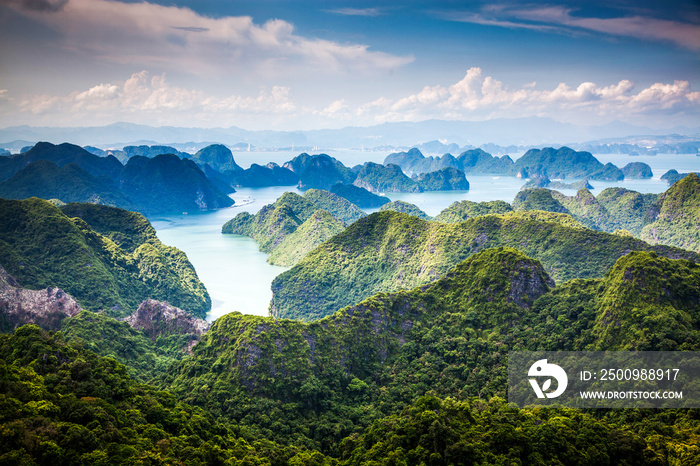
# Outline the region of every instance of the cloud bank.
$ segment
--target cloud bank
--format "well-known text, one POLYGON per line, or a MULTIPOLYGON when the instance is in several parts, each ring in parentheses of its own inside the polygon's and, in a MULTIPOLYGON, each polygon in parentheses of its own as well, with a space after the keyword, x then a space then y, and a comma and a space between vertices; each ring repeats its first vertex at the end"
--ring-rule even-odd
POLYGON ((297 35, 291 23, 276 18, 258 26, 249 16, 210 18, 183 7, 166 6, 145 2, 131 3, 109 0, 68 0, 55 1, 33 0, 11 0, 6 4, 17 13, 59 34, 59 47, 92 56, 97 60, 120 64, 130 64, 198 74, 241 72, 250 72, 270 74, 312 70, 335 73, 371 73, 392 70, 413 61, 413 56, 399 56, 372 50, 364 44, 341 44, 331 41, 297 35))
POLYGON ((683 123, 694 125, 700 124, 700 91, 694 91, 689 82, 680 80, 669 83, 655 83, 639 90, 630 79, 604 85, 588 82, 571 85, 564 83, 550 89, 539 89, 536 82, 516 87, 510 87, 492 76, 486 76, 480 68, 474 67, 468 70, 463 78, 451 85, 426 86, 415 93, 399 98, 378 97, 368 103, 352 103, 341 97, 317 108, 295 101, 293 89, 283 86, 262 87, 256 95, 240 95, 216 96, 197 89, 189 89, 169 84, 165 75, 152 75, 146 71, 135 73, 122 82, 98 84, 87 89, 61 96, 41 95, 19 97, 1 89, 0 123, 34 122, 49 125, 70 121, 77 125, 107 124, 120 121, 148 124, 196 126, 238 126, 250 129, 304 129, 351 125, 371 125, 385 122, 420 121, 428 119, 477 120, 506 117, 549 116, 556 119, 583 124, 596 124, 616 120, 665 126, 683 123))

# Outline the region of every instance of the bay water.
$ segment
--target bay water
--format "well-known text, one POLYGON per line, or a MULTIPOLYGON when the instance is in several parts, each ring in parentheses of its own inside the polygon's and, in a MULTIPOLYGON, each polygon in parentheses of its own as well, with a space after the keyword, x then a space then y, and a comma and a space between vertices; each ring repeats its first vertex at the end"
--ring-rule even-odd
MULTIPOLYGON (((267 316, 271 295, 270 284, 277 275, 289 269, 267 264, 267 254, 260 252, 256 243, 246 236, 221 234, 221 226, 242 211, 254 214, 265 205, 272 203, 286 191, 302 194, 295 186, 261 188, 240 188, 231 195, 236 204, 232 207, 211 212, 161 216, 150 219, 161 241, 185 251, 212 298, 212 308, 206 319, 212 321, 224 314, 235 311, 247 314, 267 316)), ((469 190, 419 193, 385 193, 392 200, 402 200, 414 204, 432 217, 456 201, 467 200, 477 202, 496 200, 512 202, 526 180, 505 176, 466 175, 471 186, 469 190)), ((615 154, 596 154, 597 158, 604 163, 610 162, 621 168, 628 163, 637 161, 649 164, 653 172, 653 178, 645 180, 624 180, 620 182, 591 181, 594 196, 607 187, 617 186, 644 193, 662 193, 669 185, 658 178, 672 168, 681 172, 700 171, 700 157, 689 155, 634 156, 615 154)), ((237 163, 246 169, 252 163, 265 164, 271 160, 281 165, 299 154, 287 152, 243 152, 234 154, 237 163)), ((382 162, 389 152, 335 151, 328 153, 350 167, 367 161, 382 162)), ((567 195, 575 195, 575 190, 558 190, 567 195)), ((566 179, 567 183, 578 181, 566 179)), ((368 214, 379 209, 371 209, 368 214)), ((521 155, 510 156, 515 159, 521 155)))

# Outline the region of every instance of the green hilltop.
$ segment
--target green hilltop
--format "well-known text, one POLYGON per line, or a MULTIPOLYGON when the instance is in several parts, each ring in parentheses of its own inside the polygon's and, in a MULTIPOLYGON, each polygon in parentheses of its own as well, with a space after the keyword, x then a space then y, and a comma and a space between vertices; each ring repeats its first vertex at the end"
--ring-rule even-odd
MULTIPOLYGON (((313 323, 234 314, 221 316, 194 350, 194 356, 173 365, 166 378, 170 388, 183 400, 247 426, 257 435, 318 449, 351 464, 358 458, 375 459, 388 454, 421 455, 422 436, 450 420, 441 417, 442 409, 459 406, 468 413, 481 405, 481 412, 494 410, 519 426, 528 425, 525 419, 542 419, 531 425, 547 424, 545 412, 568 419, 564 425, 587 425, 628 439, 610 438, 601 445, 606 455, 632 440, 636 447, 626 453, 643 464, 648 456, 669 458, 668 446, 690 453, 685 439, 697 438, 689 425, 699 426, 692 412, 653 411, 646 418, 657 428, 641 422, 636 410, 624 413, 606 411, 587 415, 575 410, 516 409, 507 407, 498 397, 506 396, 507 356, 509 350, 698 350, 698 284, 700 268, 695 264, 642 251, 621 257, 602 278, 570 280, 556 287, 541 263, 512 248, 486 249, 466 259, 434 283, 406 291, 380 293, 313 323), (677 283, 640 289, 636 279, 652 273, 658 268, 688 280, 687 284, 677 283), (420 407, 427 392, 430 405, 440 411, 424 426, 409 413, 420 407), (635 315, 636 309, 654 309, 661 301, 666 318, 656 321, 651 332, 646 315, 635 315), (618 322, 610 334, 601 331, 601 324, 613 318, 618 322), (627 288, 622 309, 614 294, 627 288), (380 440, 376 432, 391 432, 398 438, 380 440), (393 429, 400 424, 416 431, 393 429), (617 423, 621 416, 629 416, 626 422, 617 423)), ((462 438, 465 445, 431 444, 424 447, 439 454, 443 465, 447 454, 499 455, 548 463, 564 453, 558 449, 546 452, 547 461, 520 449, 510 451, 483 444, 466 434, 473 429, 488 436, 504 434, 499 421, 475 415, 470 422, 451 427, 453 438, 462 438), (486 450, 475 452, 467 445, 480 445, 486 450)), ((529 437, 525 434, 516 440, 526 445, 529 437)))
POLYGON ((418 183, 404 174, 401 168, 397 165, 392 164, 384 165, 371 162, 366 162, 359 170, 356 178, 353 182, 354 185, 375 193, 396 192, 422 192, 422 189, 418 183))
POLYGON ((460 190, 468 190, 470 186, 463 171, 453 167, 447 167, 440 170, 432 172, 420 174, 415 179, 423 191, 437 191, 460 190))
POLYGON ((276 247, 271 251, 268 261, 272 264, 283 266, 292 266, 299 262, 304 256, 318 245, 326 241, 344 230, 346 227, 345 223, 339 220, 325 210, 317 210, 294 231, 290 234, 276 247))
POLYGON ((221 464, 250 464, 261 465, 284 464, 310 464, 311 460, 321 461, 314 464, 330 464, 322 454, 294 446, 283 446, 269 441, 253 438, 237 425, 216 418, 200 408, 183 403, 170 393, 149 385, 138 383, 129 377, 126 367, 111 358, 101 357, 73 342, 67 342, 62 333, 45 332, 32 324, 18 329, 14 334, 0 335, 0 370, 2 385, 0 420, 2 442, 0 448, 0 463, 10 465, 59 464, 68 465, 221 464))
POLYGON ((700 177, 693 172, 678 181, 665 192, 660 195, 649 215, 650 222, 644 226, 641 232, 641 238, 651 243, 666 244, 700 252, 700 177))
POLYGON ((295 193, 285 192, 275 203, 264 206, 256 215, 242 212, 222 226, 222 233, 249 236, 257 242, 261 251, 271 254, 268 262, 278 265, 294 265, 303 255, 301 251, 307 252, 342 230, 347 223, 351 223, 367 215, 363 211, 345 199, 327 191, 310 189, 301 196, 295 193), (327 215, 320 215, 310 221, 317 211, 325 211, 327 215), (303 226, 302 232, 293 236, 292 235, 303 226), (277 248, 281 248, 280 252, 276 253, 277 248))
POLYGON ((388 203, 391 202, 389 198, 375 194, 363 188, 353 185, 339 183, 334 184, 329 191, 343 198, 361 208, 376 208, 388 203))
POLYGON ((690 173, 673 184, 668 190, 661 194, 644 194, 622 188, 607 188, 594 197, 588 189, 580 189, 575 196, 567 196, 559 192, 543 188, 522 189, 513 202, 513 209, 518 211, 537 210, 569 214, 586 227, 597 230, 611 232, 624 230, 651 244, 661 244, 678 247, 700 253, 700 182, 700 177, 694 173, 690 173))
POLYGON ((64 202, 85 202, 108 205, 137 211, 145 215, 210 210, 231 206, 234 202, 218 187, 227 188, 218 179, 210 180, 194 162, 168 153, 158 152, 169 148, 161 146, 142 147, 149 150, 149 157, 134 154, 124 166, 112 155, 101 157, 91 154, 81 147, 66 143, 58 145, 41 142, 25 153, 0 160, 0 196, 9 199, 26 199, 32 197, 48 199, 58 199, 64 202))
POLYGON ((456 201, 437 215, 433 220, 445 223, 458 223, 479 216, 493 214, 505 214, 513 210, 511 206, 504 201, 499 201, 475 202, 466 200, 464 201, 456 201))
POLYGON ((635 238, 585 229, 568 215, 534 211, 476 217, 460 223, 447 224, 422 220, 416 217, 394 212, 379 212, 362 219, 309 253, 294 267, 275 278, 272 283, 273 297, 269 308, 275 317, 315 320, 377 293, 407 289, 436 280, 459 262, 482 249, 504 245, 513 246, 540 261, 556 281, 600 277, 620 257, 633 250, 653 250, 665 256, 698 259, 697 254, 664 246, 653 246, 635 238))
POLYGON ((297 175, 299 180, 298 185, 300 189, 308 189, 313 188, 327 190, 339 182, 346 184, 350 184, 354 181, 356 176, 353 171, 334 158, 326 154, 311 155, 303 153, 283 165, 283 168, 287 169, 297 175))
POLYGON ((426 220, 431 220, 431 217, 415 205, 405 201, 398 200, 386 204, 382 206, 379 210, 381 212, 386 211, 390 211, 399 212, 426 220))
POLYGON ((83 308, 96 311, 101 310, 111 316, 123 316, 134 311, 143 300, 150 298, 167 301, 196 315, 204 316, 210 307, 210 297, 184 253, 161 243, 149 222, 139 214, 111 207, 89 204, 69 204, 60 209, 48 202, 35 198, 22 201, 0 200, 0 263, 22 286, 32 289, 59 287, 75 298, 83 308))

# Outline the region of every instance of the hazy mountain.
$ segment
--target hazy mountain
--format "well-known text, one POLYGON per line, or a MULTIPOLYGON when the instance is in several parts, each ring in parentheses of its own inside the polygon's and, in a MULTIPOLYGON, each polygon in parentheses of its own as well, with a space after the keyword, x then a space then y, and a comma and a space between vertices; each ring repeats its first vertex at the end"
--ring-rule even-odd
POLYGON ((0 129, 0 141, 50 141, 56 143, 67 141, 80 144, 123 146, 150 142, 170 144, 209 141, 231 145, 242 143, 263 147, 318 146, 324 148, 353 147, 402 146, 424 144, 428 147, 442 148, 431 142, 441 140, 460 145, 479 145, 493 142, 503 145, 551 145, 628 137, 632 135, 666 135, 672 133, 691 135, 700 134, 700 128, 655 129, 614 122, 598 126, 584 126, 559 122, 550 118, 529 117, 512 119, 502 118, 483 121, 458 121, 430 120, 419 122, 407 122, 387 123, 373 126, 303 131, 250 131, 236 127, 222 128, 194 128, 167 126, 155 127, 121 122, 99 127, 43 127, 17 126, 0 129))

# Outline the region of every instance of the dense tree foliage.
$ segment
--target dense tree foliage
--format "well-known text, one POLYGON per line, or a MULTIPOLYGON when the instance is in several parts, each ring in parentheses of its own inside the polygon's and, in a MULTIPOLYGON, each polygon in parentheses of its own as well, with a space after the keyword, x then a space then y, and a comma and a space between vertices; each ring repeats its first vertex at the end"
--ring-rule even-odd
POLYGON ((46 199, 59 199, 64 202, 87 202, 109 205, 134 210, 146 215, 187 211, 210 210, 232 205, 233 201, 205 176, 192 160, 182 159, 173 153, 161 152, 167 148, 162 146, 144 147, 158 155, 149 152, 149 157, 138 155, 131 157, 124 166, 113 156, 99 157, 88 152, 81 147, 66 143, 59 145, 41 142, 25 153, 0 160, 0 180, 11 178, 0 183, 0 196, 11 199, 25 199, 31 197, 38 197, 46 199))
POLYGON ((615 427, 622 413, 603 410, 585 415, 572 410, 517 410, 490 399, 506 396, 507 356, 510 350, 586 350, 667 349, 698 350, 698 312, 700 269, 696 264, 641 251, 621 258, 603 278, 569 281, 555 288, 541 264, 510 248, 485 250, 461 263, 444 278, 431 285, 404 292, 380 294, 312 323, 230 314, 219 318, 194 351, 194 357, 175 364, 166 382, 180 397, 248 426, 256 435, 317 449, 347 461, 388 461, 391 454, 406 455, 407 464, 420 464, 424 454, 438 453, 434 464, 454 464, 444 448, 459 443, 456 451, 469 451, 469 444, 477 445, 475 458, 463 464, 498 464, 498 456, 547 464, 581 464, 574 458, 564 461, 558 448, 541 452, 541 460, 526 446, 544 434, 535 427, 558 418, 569 419, 560 426, 567 433, 561 445, 569 454, 600 455, 604 464, 640 464, 630 458, 642 458, 650 464, 666 464, 673 455, 688 456, 700 422, 697 411, 654 411, 645 414, 648 421, 642 422, 632 409, 620 427, 615 427), (449 410, 445 417, 433 417, 427 425, 414 416, 427 411, 421 403, 411 408, 416 399, 428 393, 455 401, 431 400, 431 411, 449 410), (437 427, 436 420, 454 430, 454 442, 429 447, 422 439, 437 427), (647 276, 659 267, 665 276, 678 276, 677 284, 639 289, 638 276, 647 276), (513 451, 478 442, 484 436, 503 439, 510 428, 524 432, 513 451), (462 423, 453 410, 494 410, 502 420, 481 419, 477 412, 469 425, 450 425, 450 419, 462 423), (576 424, 585 432, 598 428, 602 437, 585 435, 575 442, 576 424), (374 428, 387 433, 385 438, 371 433, 374 428), (678 421, 665 422, 668 415, 677 416, 678 421), (482 432, 475 439, 469 432, 482 432), (612 318, 616 325, 605 325, 612 318))
POLYGON ((345 199, 327 191, 314 189, 309 189, 303 196, 287 191, 275 203, 264 206, 257 214, 241 213, 222 226, 222 233, 246 235, 252 238, 258 243, 260 250, 271 254, 268 260, 271 264, 290 266, 296 264, 306 253, 344 229, 347 222, 351 223, 367 215, 363 211, 345 199))
POLYGON ((652 177, 653 173, 650 166, 648 164, 641 162, 631 162, 626 165, 621 169, 626 179, 647 179, 652 177))
POLYGON ((235 161, 231 150, 223 144, 212 144, 201 149, 192 156, 191 159, 198 164, 201 165, 207 164, 215 170, 222 173, 229 171, 241 171, 243 170, 235 161))
POLYGON ((387 211, 399 212, 422 219, 427 220, 431 220, 431 217, 415 205, 405 201, 398 200, 384 205, 379 209, 380 212, 387 211))
POLYGON ((512 207, 504 201, 499 201, 475 202, 466 200, 464 201, 456 201, 437 215, 433 220, 445 223, 458 223, 479 216, 493 214, 503 214, 513 211, 512 207))
POLYGON ((294 447, 281 447, 269 441, 259 441, 248 436, 243 428, 227 423, 218 422, 203 410, 179 402, 173 395, 136 382, 128 377, 126 368, 112 359, 100 357, 76 345, 66 343, 61 333, 47 333, 32 325, 19 328, 13 335, 0 335, 0 464, 15 465, 25 464, 68 465, 141 465, 164 464, 239 465, 303 464, 304 458, 315 457, 324 465, 325 458, 317 452, 310 452, 294 447))
POLYGON ((653 250, 667 256, 698 260, 694 253, 664 246, 653 246, 632 237, 594 231, 584 228, 568 215, 532 211, 475 217, 464 222, 448 224, 427 221, 401 213, 386 211, 378 212, 356 222, 341 233, 314 249, 292 268, 276 277, 272 284, 273 296, 271 307, 276 317, 313 320, 330 314, 343 307, 360 301, 376 293, 407 289, 436 280, 461 261, 482 249, 504 245, 512 245, 541 262, 556 281, 563 281, 573 278, 600 278, 618 258, 633 250, 653 250))
POLYGON ((447 167, 440 170, 432 172, 420 174, 415 179, 420 187, 424 191, 436 191, 459 190, 469 190, 469 184, 463 171, 453 167, 447 167))
POLYGON ((509 156, 495 157, 480 149, 467 150, 456 157, 450 154, 446 154, 440 157, 426 157, 415 147, 406 152, 392 153, 385 158, 384 164, 397 164, 406 172, 410 174, 417 174, 433 172, 449 167, 459 169, 465 173, 478 174, 513 174, 513 161, 509 156))
POLYGON ((115 208, 90 204, 68 204, 62 211, 47 201, 32 198, 24 201, 0 200, 0 263, 24 287, 35 289, 59 287, 75 298, 83 308, 96 311, 101 310, 111 315, 122 316, 133 312, 145 298, 152 298, 170 302, 196 315, 204 316, 210 307, 210 298, 184 253, 161 243, 149 222, 142 215, 115 208))
POLYGON ((653 207, 649 217, 650 222, 642 228, 641 238, 652 243, 666 244, 700 252, 700 178, 696 173, 691 173, 681 179, 659 196, 658 200, 653 207))
POLYGON ((398 165, 390 164, 384 165, 371 162, 366 162, 359 170, 353 184, 375 193, 396 192, 422 192, 423 188, 417 182, 406 176, 398 165))
POLYGON ((268 261, 272 264, 283 266, 292 266, 299 262, 305 255, 316 247, 344 230, 346 227, 345 223, 339 220, 325 210, 317 210, 314 214, 305 221, 293 232, 286 237, 270 254, 268 261))
POLYGON ((351 184, 337 183, 331 187, 330 192, 344 198, 361 208, 376 208, 388 203, 391 202, 389 198, 372 193, 365 189, 351 184))
POLYGON ((622 171, 610 163, 604 165, 594 157, 591 153, 583 151, 577 152, 565 146, 558 149, 546 148, 541 150, 537 149, 532 149, 527 152, 515 162, 513 169, 523 177, 539 175, 552 179, 561 178, 572 178, 600 180, 619 180, 624 178, 622 171))
POLYGON ((334 158, 326 154, 311 155, 303 153, 283 165, 285 169, 290 170, 299 177, 299 189, 308 189, 312 188, 325 190, 329 189, 338 182, 349 184, 353 182, 356 176, 353 171, 334 158))

